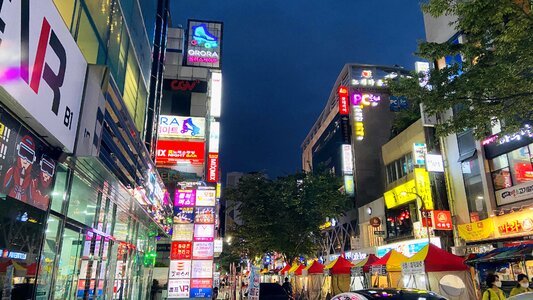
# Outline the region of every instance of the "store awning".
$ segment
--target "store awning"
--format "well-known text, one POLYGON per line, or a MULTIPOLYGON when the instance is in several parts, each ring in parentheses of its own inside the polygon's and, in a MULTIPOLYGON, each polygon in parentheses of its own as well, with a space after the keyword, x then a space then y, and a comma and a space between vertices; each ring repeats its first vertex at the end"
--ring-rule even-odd
POLYGON ((301 263, 293 273, 295 275, 300 276, 302 275, 302 271, 306 268, 306 266, 302 264, 301 263))
POLYGON ((471 259, 466 260, 465 263, 471 265, 479 263, 501 262, 504 261, 509 262, 513 261, 528 260, 533 260, 533 245, 531 244, 522 245, 509 247, 498 248, 494 250, 471 259))
POLYGON ((286 264, 288 265, 284 265, 286 266, 282 268, 279 272, 281 275, 284 275, 284 273, 289 271, 291 269, 291 265, 290 264, 286 264))
POLYGON ((369 266, 380 266, 384 265, 386 266, 386 270, 390 272, 400 272, 401 270, 401 263, 407 260, 409 258, 394 249, 391 249, 387 254, 376 261, 369 266))
POLYGON ((306 268, 308 274, 323 274, 323 273, 325 266, 319 262, 315 260, 306 268))
POLYGON ((420 251, 410 258, 409 258, 404 262, 417 262, 421 261, 424 262, 424 267, 426 272, 433 272, 456 271, 465 271, 469 269, 467 265, 463 262, 463 258, 452 254, 432 244, 424 246, 420 251))
POLYGON ((350 274, 351 272, 351 268, 353 265, 351 262, 344 258, 345 257, 340 256, 332 262, 325 267, 325 269, 329 269, 330 270, 330 274, 334 275, 341 274, 350 274))
POLYGON ((369 254, 366 258, 362 260, 355 264, 354 263, 354 267, 361 267, 363 268, 363 272, 369 272, 370 266, 375 262, 379 260, 379 258, 373 254, 369 254))

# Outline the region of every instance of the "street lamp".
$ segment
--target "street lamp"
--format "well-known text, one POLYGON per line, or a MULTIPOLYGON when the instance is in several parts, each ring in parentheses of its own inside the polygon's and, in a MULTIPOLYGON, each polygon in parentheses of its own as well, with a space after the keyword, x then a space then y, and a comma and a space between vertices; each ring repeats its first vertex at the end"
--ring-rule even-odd
POLYGON ((421 206, 420 210, 423 217, 424 218, 426 219, 426 225, 428 241, 428 247, 431 242, 430 239, 430 235, 429 220, 428 222, 429 217, 425 206, 425 203, 420 195, 414 192, 401 191, 400 195, 405 196, 409 194, 414 195, 415 195, 417 199, 420 199, 421 205, 421 206), (425 216, 423 212, 424 211, 426 212, 425 216))

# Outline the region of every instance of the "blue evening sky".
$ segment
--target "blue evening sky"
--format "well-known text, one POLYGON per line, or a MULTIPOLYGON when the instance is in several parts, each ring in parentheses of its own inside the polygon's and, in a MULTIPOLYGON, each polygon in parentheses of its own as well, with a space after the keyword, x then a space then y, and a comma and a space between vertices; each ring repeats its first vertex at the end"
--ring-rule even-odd
POLYGON ((222 60, 223 84, 220 161, 223 173, 235 171, 266 171, 271 177, 301 171, 301 144, 324 107, 335 80, 345 63, 359 63, 392 65, 397 64, 413 70, 417 42, 425 37, 422 15, 418 1, 406 0, 204 0, 183 1, 174 0, 171 4, 172 21, 174 26, 181 24, 185 27, 187 19, 215 20, 224 22, 224 34, 222 60))

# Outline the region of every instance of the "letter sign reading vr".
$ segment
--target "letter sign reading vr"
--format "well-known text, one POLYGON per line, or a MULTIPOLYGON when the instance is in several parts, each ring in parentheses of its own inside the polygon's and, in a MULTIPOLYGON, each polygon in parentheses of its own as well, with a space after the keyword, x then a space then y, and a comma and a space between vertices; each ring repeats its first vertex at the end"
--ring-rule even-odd
POLYGON ((18 112, 20 117, 26 119, 30 126, 51 143, 62 148, 69 153, 73 151, 80 111, 81 100, 87 63, 51 0, 12 0, 10 1, 0 1, 0 57, 5 58, 0 60, 0 84, 12 97, 15 101, 9 100, 4 103, 10 108, 18 112))
POLYGON ((208 158, 208 176, 207 181, 210 182, 218 182, 218 162, 219 156, 218 158, 218 153, 209 153, 208 158))

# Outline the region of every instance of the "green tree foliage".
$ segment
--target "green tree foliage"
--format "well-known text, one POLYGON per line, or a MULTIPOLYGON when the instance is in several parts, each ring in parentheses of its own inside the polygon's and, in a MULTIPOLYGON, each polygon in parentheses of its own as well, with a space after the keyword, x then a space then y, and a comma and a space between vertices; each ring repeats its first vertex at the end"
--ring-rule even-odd
POLYGON ((237 209, 243 225, 237 225, 227 234, 231 235, 236 247, 241 250, 244 255, 250 258, 261 256, 267 252, 274 252, 282 253, 288 263, 292 259, 301 255, 313 255, 318 248, 320 235, 319 226, 325 222, 326 217, 336 217, 350 205, 350 200, 338 190, 342 185, 341 180, 328 172, 322 171, 314 173, 299 173, 279 178, 275 180, 269 180, 262 174, 253 174, 245 176, 241 179, 237 187, 229 189, 225 192, 227 200, 237 203, 237 209))
POLYGON ((422 6, 424 11, 435 17, 447 15, 456 17, 456 21, 452 24, 465 39, 461 44, 423 42, 419 44, 417 55, 430 61, 436 61, 445 57, 455 57, 462 54, 462 64, 452 63, 442 69, 434 68, 427 77, 427 84, 432 88, 420 87, 419 81, 423 76, 419 74, 391 83, 393 94, 407 96, 410 101, 423 103, 430 114, 447 112, 450 108, 460 108, 453 118, 444 119, 437 129, 439 134, 444 135, 462 131, 466 128, 472 128, 478 138, 486 137, 488 126, 496 120, 503 120, 503 131, 507 133, 516 132, 525 122, 533 120, 533 18, 530 1, 524 0, 471 0, 467 1, 445 0, 431 0, 422 6))

